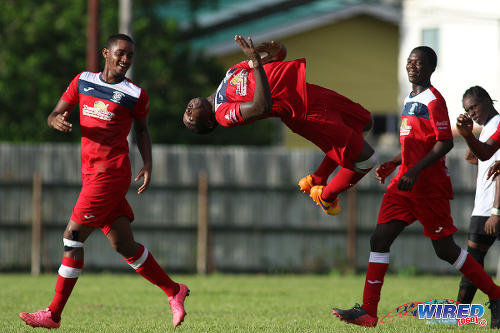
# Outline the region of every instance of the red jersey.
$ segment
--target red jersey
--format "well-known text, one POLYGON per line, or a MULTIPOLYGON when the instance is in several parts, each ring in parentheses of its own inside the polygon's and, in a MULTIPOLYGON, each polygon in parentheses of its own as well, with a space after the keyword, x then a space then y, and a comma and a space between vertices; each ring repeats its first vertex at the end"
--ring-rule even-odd
POLYGON ((131 169, 128 155, 129 151, 127 137, 131 129, 132 119, 142 119, 149 113, 149 99, 146 92, 127 78, 117 83, 108 83, 102 80, 102 73, 82 72, 73 79, 61 99, 73 105, 79 104, 81 133, 81 151, 82 173, 86 174, 107 173, 115 175, 131 176, 131 169))
POLYGON ((419 161, 426 156, 438 140, 449 139, 453 139, 452 135, 446 103, 443 97, 433 86, 413 97, 409 96, 405 99, 401 119, 400 136, 402 161, 397 174, 392 180, 386 191, 396 192, 401 195, 413 197, 445 197, 449 199, 453 198, 451 182, 448 170, 446 166, 444 156, 433 164, 421 171, 411 191, 398 191, 397 184, 402 175, 410 169, 419 161))
MULTIPOLYGON (((305 118, 307 101, 305 66, 305 58, 292 61, 284 62, 272 62, 264 65, 264 69, 266 73, 270 87, 273 104, 272 111, 262 118, 272 117, 289 118, 305 118)), ((225 77, 219 86, 214 97, 215 115, 217 122, 223 126, 228 127, 232 127, 246 124, 241 115, 240 108, 241 103, 253 100, 255 85, 255 77, 253 71, 249 66, 247 61, 243 61, 230 68, 227 72, 225 77)))

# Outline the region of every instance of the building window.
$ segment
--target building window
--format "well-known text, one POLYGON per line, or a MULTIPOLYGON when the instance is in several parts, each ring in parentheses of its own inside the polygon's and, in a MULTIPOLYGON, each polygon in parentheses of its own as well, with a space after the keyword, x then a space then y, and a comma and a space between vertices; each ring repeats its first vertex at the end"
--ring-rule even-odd
POLYGON ((422 45, 431 47, 436 53, 438 56, 439 54, 439 29, 437 28, 428 28, 422 30, 422 45))

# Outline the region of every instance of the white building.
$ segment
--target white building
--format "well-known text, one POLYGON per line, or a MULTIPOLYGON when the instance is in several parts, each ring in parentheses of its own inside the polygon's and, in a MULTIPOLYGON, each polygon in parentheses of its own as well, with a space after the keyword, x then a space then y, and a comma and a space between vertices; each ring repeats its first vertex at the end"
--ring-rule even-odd
POLYGON ((457 117, 463 110, 461 101, 464 91, 473 85, 480 85, 488 91, 493 99, 500 99, 500 0, 403 0, 403 16, 401 32, 399 61, 400 103, 410 91, 410 85, 407 78, 405 66, 408 55, 415 46, 424 45, 432 47, 438 55, 438 64, 437 69, 432 78, 432 83, 443 95, 447 102, 451 122, 454 126, 457 117))

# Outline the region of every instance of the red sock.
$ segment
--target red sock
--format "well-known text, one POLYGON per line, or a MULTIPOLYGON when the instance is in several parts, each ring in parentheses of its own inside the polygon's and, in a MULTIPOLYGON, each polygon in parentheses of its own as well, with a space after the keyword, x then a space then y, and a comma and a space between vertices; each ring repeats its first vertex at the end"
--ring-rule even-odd
POLYGON ((52 314, 52 319, 57 322, 59 322, 61 318, 61 314, 77 280, 83 266, 84 260, 78 260, 63 256, 62 259, 62 263, 59 269, 59 272, 55 288, 55 295, 49 307, 52 314))
POLYGON ((342 167, 336 175, 332 179, 323 189, 321 197, 324 201, 331 202, 337 198, 338 194, 342 192, 351 187, 357 183, 367 174, 365 173, 359 173, 349 169, 342 167))
POLYGON ((388 262, 389 256, 389 252, 377 254, 379 253, 370 252, 370 261, 368 264, 368 269, 366 274, 365 285, 363 295, 363 303, 362 308, 370 315, 377 318, 377 309, 380 298, 381 291, 383 284, 385 275, 389 266, 388 262), (378 255, 386 256, 386 260, 378 260, 381 261, 387 261, 387 262, 373 262, 372 260, 373 254, 378 255))
POLYGON ((139 250, 134 256, 125 259, 130 266, 135 269, 136 272, 149 281, 154 284, 158 286, 169 296, 174 296, 179 290, 179 285, 170 279, 170 278, 165 272, 158 264, 152 255, 142 244, 139 250))
POLYGON ((500 287, 495 284, 492 279, 491 276, 486 273, 481 265, 468 253, 465 261, 459 271, 470 281, 478 288, 486 294, 487 294, 490 300, 500 299, 500 287))
POLYGON ((311 175, 313 180, 313 184, 316 185, 325 185, 327 182, 329 177, 338 166, 338 163, 334 161, 327 156, 325 156, 317 170, 311 175))

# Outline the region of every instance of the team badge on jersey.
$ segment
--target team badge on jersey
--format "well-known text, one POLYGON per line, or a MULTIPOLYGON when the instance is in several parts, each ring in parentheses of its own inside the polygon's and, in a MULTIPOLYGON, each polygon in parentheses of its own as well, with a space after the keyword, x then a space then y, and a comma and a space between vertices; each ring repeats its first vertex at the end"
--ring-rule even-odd
POLYGON ((125 94, 119 91, 115 91, 117 90, 113 91, 113 95, 111 99, 110 99, 112 102, 119 103, 121 99, 125 96, 125 94))
POLYGON ((92 107, 85 104, 84 105, 82 111, 83 115, 108 121, 111 121, 115 115, 115 114, 107 110, 109 104, 105 104, 104 102, 100 101, 95 101, 94 106, 92 107))

